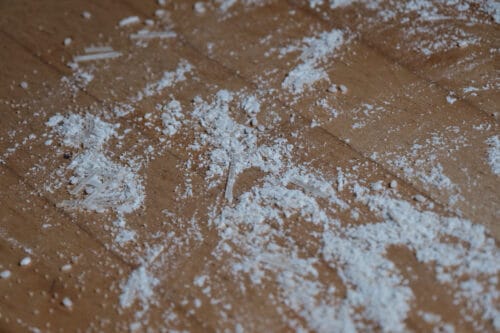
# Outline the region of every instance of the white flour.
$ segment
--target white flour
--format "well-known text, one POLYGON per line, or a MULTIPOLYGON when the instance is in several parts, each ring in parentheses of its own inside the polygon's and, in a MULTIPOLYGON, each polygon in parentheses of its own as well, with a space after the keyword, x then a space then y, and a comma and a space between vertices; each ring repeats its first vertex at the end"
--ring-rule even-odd
POLYGON ((333 29, 332 31, 319 33, 318 37, 308 37, 303 39, 300 46, 282 49, 280 53, 284 54, 298 50, 302 51, 299 57, 301 63, 289 72, 282 84, 282 87, 295 94, 300 94, 306 89, 311 87, 316 82, 323 79, 328 80, 328 76, 326 72, 321 66, 323 61, 329 57, 333 56, 335 51, 344 44, 345 40, 343 31, 333 29))
POLYGON ((129 213, 139 208, 144 199, 144 189, 141 180, 130 167, 114 162, 106 156, 103 147, 110 138, 116 135, 115 126, 105 122, 99 118, 90 114, 83 116, 76 114, 70 114, 65 117, 58 114, 48 119, 47 126, 52 127, 61 138, 65 146, 77 149, 84 148, 81 152, 77 154, 67 167, 72 173, 70 180, 71 187, 69 192, 73 199, 63 201, 59 205, 66 208, 81 209, 103 212, 109 208, 119 213, 129 213))
POLYGON ((489 146, 488 151, 488 162, 490 165, 492 172, 497 175, 500 175, 500 136, 494 136, 489 138, 486 142, 489 146))
MULTIPOLYGON (((59 208, 99 212, 106 248, 123 250, 118 253, 124 260, 140 264, 109 286, 118 288, 115 305, 119 315, 132 311, 133 315, 121 319, 132 330, 145 330, 152 321, 166 331, 175 331, 170 325, 199 316, 197 311, 211 309, 216 316, 212 330, 252 331, 254 323, 239 315, 247 310, 245 302, 235 303, 236 297, 219 286, 229 281, 243 296, 250 288, 268 295, 285 330, 326 332, 407 331, 412 310, 435 331, 451 332, 462 329, 444 321, 446 310, 461 311, 457 324, 466 322, 477 331, 500 330, 499 249, 485 228, 466 219, 423 210, 435 204, 427 193, 418 193, 407 182, 417 178, 425 190, 443 192, 450 198, 449 205, 465 199, 438 154, 455 152, 469 144, 458 127, 449 143, 450 132, 434 134, 380 155, 380 160, 400 173, 398 181, 380 165, 376 168, 389 178, 377 179, 356 169, 371 162, 361 157, 356 167, 342 169, 335 159, 321 172, 312 166, 318 157, 310 158, 309 149, 323 149, 310 144, 301 128, 290 134, 285 131, 295 122, 294 113, 283 129, 272 108, 280 109, 278 96, 284 92, 296 96, 313 89, 316 83, 327 80, 327 97, 312 102, 338 118, 346 115, 333 108, 348 95, 346 85, 331 83, 328 71, 351 39, 348 31, 333 30, 315 33, 279 50, 279 60, 286 59, 291 65, 280 86, 267 92, 256 89, 229 91, 194 76, 194 65, 182 59, 174 69, 162 71, 124 100, 113 100, 110 108, 101 115, 71 113, 54 115, 45 123, 52 131, 43 135, 44 147, 56 147, 68 160, 55 173, 57 184, 51 184, 65 199, 58 203, 59 208), (171 188, 161 190, 175 193, 174 204, 160 195, 156 200, 174 211, 136 217, 144 230, 127 226, 124 216, 140 209, 145 203, 146 187, 140 171, 149 172, 147 160, 175 158, 177 168, 185 168, 185 178, 168 175, 171 188), (421 278, 391 260, 392 250, 401 247, 413 254, 416 260, 429 271, 433 286, 448 290, 453 300, 444 311, 421 309, 410 277, 421 278), (175 271, 175 264, 189 264, 192 249, 200 246, 206 259, 188 280, 172 281, 165 272, 175 271), (176 299, 169 303, 163 298, 170 282, 175 284, 176 299), (138 146, 129 147, 124 135, 137 129, 138 146), (242 184, 240 176, 254 167, 258 178, 242 184), (185 208, 184 203, 199 200, 208 206, 206 214, 198 211, 197 202, 185 208), (221 267, 221 275, 212 275, 204 269, 209 266, 221 267), (184 318, 176 317, 177 306, 181 308, 184 318), (195 98, 216 88, 217 93, 195 98), (112 123, 119 120, 127 129, 112 123)), ((345 10, 350 4, 376 11, 369 24, 400 20, 406 37, 415 41, 410 47, 427 56, 456 47, 463 48, 483 42, 468 30, 432 26, 433 22, 450 22, 442 8, 426 0, 399 2, 390 0, 387 8, 381 1, 343 0, 309 0, 313 10, 345 10)), ((87 69, 74 66, 73 78, 63 80, 73 94, 101 79, 98 59, 119 58, 126 62, 137 54, 113 51, 109 46, 92 46, 74 60, 84 63, 93 60, 87 69)), ((155 22, 169 19, 168 2, 160 0, 155 20, 145 20, 147 28, 125 36, 127 41, 146 50, 158 41, 167 50, 181 34, 155 22), (149 46, 145 41, 155 39, 149 46)), ((195 3, 192 9, 200 20, 215 18, 214 22, 273 1, 255 0, 215 0, 195 3)), ((351 106, 353 126, 361 135, 386 108, 358 102, 351 106)), ((494 174, 500 174, 500 138, 492 135, 487 141, 487 160, 494 174)), ((457 20, 464 20, 470 6, 463 1, 437 1, 458 12, 457 20)), ((117 22, 122 33, 142 20, 133 15, 117 22)), ((79 297, 71 295, 61 302, 68 309, 78 311, 79 297)), ((497 18, 498 6, 486 1, 478 7, 497 18)), ((19 273, 2 266, 1 278, 8 280, 19 273)), ((215 61, 222 44, 214 39, 210 47, 215 61)), ((314 116, 304 127, 322 127, 314 116)), ((450 95, 447 102, 459 108, 458 96, 450 95)), ((67 263, 59 269, 64 273, 77 270, 67 263)), ((27 133, 24 144, 37 140, 37 135, 27 133)), ((486 121, 474 130, 492 130, 486 121)), ((36 265, 38 260, 30 257, 23 266, 36 265)), ((464 93, 479 93, 479 88, 463 88, 464 93)), ((359 88, 349 81, 349 94, 359 88)))

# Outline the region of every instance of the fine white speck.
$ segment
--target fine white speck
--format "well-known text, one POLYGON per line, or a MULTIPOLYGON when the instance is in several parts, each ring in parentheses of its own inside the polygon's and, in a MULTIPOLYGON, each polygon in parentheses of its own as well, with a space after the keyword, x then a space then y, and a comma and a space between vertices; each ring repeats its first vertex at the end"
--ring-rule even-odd
POLYGON ((61 303, 62 303, 62 305, 69 309, 73 307, 73 303, 71 299, 67 297, 64 297, 61 303))
POLYGON ((139 23, 140 22, 140 18, 137 16, 132 16, 124 18, 123 19, 119 21, 119 26, 122 27, 139 23))
POLYGON ((487 143, 489 147, 488 152, 488 161, 491 167, 492 172, 497 175, 500 175, 500 136, 498 135, 496 136, 491 137, 485 142, 487 143))
POLYGON ((84 11, 84 13, 83 11, 81 15, 84 19, 88 19, 87 20, 91 18, 91 16, 92 16, 90 12, 86 11, 84 11))
POLYGON ((67 272, 71 270, 72 269, 72 265, 70 264, 66 264, 62 266, 61 269, 62 272, 67 272))
POLYGON ((196 2, 193 7, 195 12, 198 14, 202 14, 206 12, 206 8, 204 3, 200 2, 196 2))
POLYGON ((0 273, 0 278, 3 279, 7 279, 11 276, 11 272, 9 270, 5 270, 0 273))
POLYGON ((418 194, 414 196, 413 199, 418 202, 424 202, 426 200, 425 197, 419 194, 418 194))
POLYGON ((32 261, 30 257, 24 257, 19 263, 19 265, 25 267, 23 266, 27 266, 30 265, 32 261))
POLYGON ((200 307, 202 303, 199 299, 195 299, 194 302, 195 307, 198 308, 200 307))
POLYGON ((446 99, 449 104, 454 104, 457 100, 457 98, 450 94, 450 95, 447 96, 446 99))

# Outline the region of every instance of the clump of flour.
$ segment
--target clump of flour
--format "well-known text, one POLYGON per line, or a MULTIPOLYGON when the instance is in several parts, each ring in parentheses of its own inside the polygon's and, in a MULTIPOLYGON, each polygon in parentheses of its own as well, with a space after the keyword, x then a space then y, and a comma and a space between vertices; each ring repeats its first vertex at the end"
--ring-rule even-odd
POLYGON ((494 136, 489 138, 486 142, 489 146, 488 151, 488 162, 490 165, 492 172, 496 175, 500 175, 500 136, 494 136))
POLYGON ((81 209, 102 212, 111 209, 119 213, 129 213, 139 208, 144 199, 144 189, 140 179, 131 167, 114 162, 106 154, 104 147, 105 143, 112 137, 116 135, 117 126, 104 122, 100 118, 90 114, 83 115, 71 114, 64 116, 57 114, 49 119, 46 124, 54 130, 61 138, 65 146, 77 149, 81 149, 66 168, 73 173, 69 181, 72 186, 69 191, 73 199, 63 201, 59 205, 66 208, 81 209))
POLYGON ((318 81, 325 79, 328 80, 328 75, 325 70, 321 66, 324 61, 332 56, 336 50, 344 44, 345 39, 343 31, 334 29, 334 30, 320 33, 318 37, 308 37, 303 39, 300 47, 290 47, 281 50, 281 55, 298 50, 302 51, 299 57, 301 63, 289 72, 282 84, 282 87, 295 94, 301 93, 307 88, 311 86, 318 81))

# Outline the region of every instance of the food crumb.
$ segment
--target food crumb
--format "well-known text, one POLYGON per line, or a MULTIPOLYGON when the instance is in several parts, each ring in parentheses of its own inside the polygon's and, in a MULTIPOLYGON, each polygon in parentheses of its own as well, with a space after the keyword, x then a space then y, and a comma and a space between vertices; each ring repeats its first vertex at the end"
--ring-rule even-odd
POLYGON ((140 18, 137 16, 132 16, 124 18, 123 19, 119 21, 119 26, 122 27, 139 23, 140 22, 140 18))
POLYGON ((450 94, 450 95, 447 96, 446 99, 448 103, 452 105, 453 104, 457 101, 457 98, 450 94))
POLYGON ((7 279, 11 276, 11 272, 9 270, 5 270, 0 273, 0 278, 3 279, 7 279))
POLYGON ((91 16, 92 16, 90 12, 86 11, 84 11, 84 13, 83 11, 81 15, 84 19, 88 19, 87 20, 91 18, 91 16))
POLYGON ((70 298, 66 297, 64 297, 61 303, 64 306, 69 309, 71 309, 73 307, 73 303, 70 298))
POLYGON ((200 2, 196 2, 193 6, 194 11, 199 14, 202 14, 206 12, 206 8, 204 3, 200 2))
POLYGON ((418 194, 414 196, 413 199, 418 202, 424 202, 426 200, 424 196, 419 194, 418 194))
POLYGON ((20 266, 24 267, 30 265, 32 261, 30 257, 24 257, 19 263, 20 266))
POLYGON ((61 269, 62 272, 67 272, 71 270, 72 269, 72 265, 70 264, 66 264, 62 266, 61 269))

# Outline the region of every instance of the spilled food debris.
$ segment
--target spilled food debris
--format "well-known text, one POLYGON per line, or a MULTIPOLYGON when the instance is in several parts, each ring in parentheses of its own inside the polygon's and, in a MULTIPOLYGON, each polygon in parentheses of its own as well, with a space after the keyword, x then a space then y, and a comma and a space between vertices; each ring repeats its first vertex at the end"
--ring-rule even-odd
MULTIPOLYGON (((34 331, 65 329, 107 331, 197 331, 396 332, 419 331, 446 332, 462 331, 492 332, 500 330, 499 249, 497 243, 499 148, 498 123, 485 109, 491 106, 475 102, 498 88, 491 75, 472 75, 471 83, 457 78, 473 72, 472 63, 487 74, 496 53, 489 34, 498 15, 491 1, 473 5, 463 1, 367 1, 311 0, 298 5, 268 0, 176 2, 158 1, 151 13, 113 19, 113 30, 101 33, 88 47, 80 48, 77 31, 65 31, 64 51, 74 53, 69 75, 31 102, 1 101, 12 109, 25 110, 25 120, 1 134, 3 180, 15 169, 22 181, 8 182, 2 198, 16 214, 7 216, 0 237, 16 255, 1 257, 0 284, 15 291, 24 281, 30 289, 26 296, 34 306, 32 317, 0 316, 5 323, 34 331), (457 60, 456 72, 440 71, 438 60, 451 52, 457 60), (16 228, 21 225, 38 231, 22 237, 16 228), (431 74, 414 66, 415 62, 431 68, 431 74), (11 189, 17 190, 18 202, 12 203, 11 189), (387 43, 373 37, 387 34, 387 43), (458 79, 453 90, 445 85, 458 79), (59 318, 76 318, 69 324, 59 318), (36 285, 49 286, 42 291, 36 285)), ((26 76, 15 79, 11 89, 36 95, 37 79, 26 76)), ((96 10, 80 14, 87 20, 99 20, 96 10)), ((6 292, 5 305, 12 301, 10 292, 6 292)))

